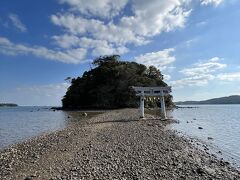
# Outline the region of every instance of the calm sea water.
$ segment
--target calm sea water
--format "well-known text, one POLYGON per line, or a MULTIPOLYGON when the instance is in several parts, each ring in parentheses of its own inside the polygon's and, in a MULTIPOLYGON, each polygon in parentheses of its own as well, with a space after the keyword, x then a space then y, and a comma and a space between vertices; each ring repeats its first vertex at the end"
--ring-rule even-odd
POLYGON ((0 110, 0 149, 1 149, 10 145, 36 136, 45 133, 61 129, 67 125, 68 121, 67 114, 62 111, 53 111, 48 108, 50 107, 1 107, 0 110))
POLYGON ((180 132, 185 135, 195 138, 207 144, 211 147, 216 151, 221 151, 226 158, 231 161, 235 163, 239 166, 240 164, 240 105, 191 105, 191 107, 199 107, 197 108, 187 109, 189 108, 177 109, 170 113, 175 119, 179 120, 179 124, 173 124, 172 128, 180 132), (214 138, 209 140, 208 137, 214 138), (204 129, 197 129, 201 127, 204 129))

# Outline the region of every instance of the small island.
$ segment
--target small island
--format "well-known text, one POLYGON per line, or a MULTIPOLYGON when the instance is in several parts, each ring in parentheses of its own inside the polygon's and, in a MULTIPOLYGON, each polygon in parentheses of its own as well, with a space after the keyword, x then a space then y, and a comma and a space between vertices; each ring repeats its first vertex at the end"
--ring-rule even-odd
POLYGON ((0 103, 0 107, 17 107, 19 105, 12 103, 0 103))

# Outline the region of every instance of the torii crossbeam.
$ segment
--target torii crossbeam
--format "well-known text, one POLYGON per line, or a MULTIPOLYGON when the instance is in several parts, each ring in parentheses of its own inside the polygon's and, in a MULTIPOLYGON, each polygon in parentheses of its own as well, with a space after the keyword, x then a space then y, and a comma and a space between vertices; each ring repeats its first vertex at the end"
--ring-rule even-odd
POLYGON ((160 97, 161 107, 161 112, 163 116, 164 120, 165 119, 167 118, 166 114, 166 110, 164 96, 165 96, 171 92, 171 88, 170 86, 164 87, 137 87, 133 86, 132 88, 135 90, 136 94, 136 96, 140 96, 140 117, 143 118, 144 118, 144 98, 149 96, 154 97, 160 97))

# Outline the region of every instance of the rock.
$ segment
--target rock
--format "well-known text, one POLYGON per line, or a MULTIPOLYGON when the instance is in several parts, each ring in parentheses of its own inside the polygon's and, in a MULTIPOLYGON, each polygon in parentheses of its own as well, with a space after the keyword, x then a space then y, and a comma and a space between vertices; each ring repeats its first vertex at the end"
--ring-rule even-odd
POLYGON ((204 172, 203 168, 197 168, 196 171, 198 174, 203 174, 204 172))
POLYGON ((25 180, 33 180, 33 177, 31 176, 29 176, 24 179, 25 180))
POLYGON ((213 175, 216 173, 214 169, 208 167, 204 167, 204 169, 208 174, 213 175))
POLYGON ((85 112, 81 114, 83 115, 81 116, 85 116, 85 118, 88 114, 85 112))

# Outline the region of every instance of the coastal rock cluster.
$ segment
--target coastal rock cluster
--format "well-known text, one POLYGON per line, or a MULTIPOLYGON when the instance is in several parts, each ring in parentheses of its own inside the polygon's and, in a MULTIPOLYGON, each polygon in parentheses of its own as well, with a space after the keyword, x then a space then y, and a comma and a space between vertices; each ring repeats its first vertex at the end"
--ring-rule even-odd
POLYGON ((172 131, 166 129, 166 126, 172 121, 162 121, 151 115, 147 115, 146 119, 140 120, 136 109, 125 109, 121 110, 108 111, 91 118, 78 119, 82 113, 71 115, 72 122, 71 125, 63 130, 42 136, 8 148, 0 152, 0 179, 50 179, 54 180, 73 179, 171 179, 240 179, 240 172, 228 163, 222 160, 218 160, 216 157, 205 151, 197 148, 193 145, 188 140, 178 136, 172 131))

